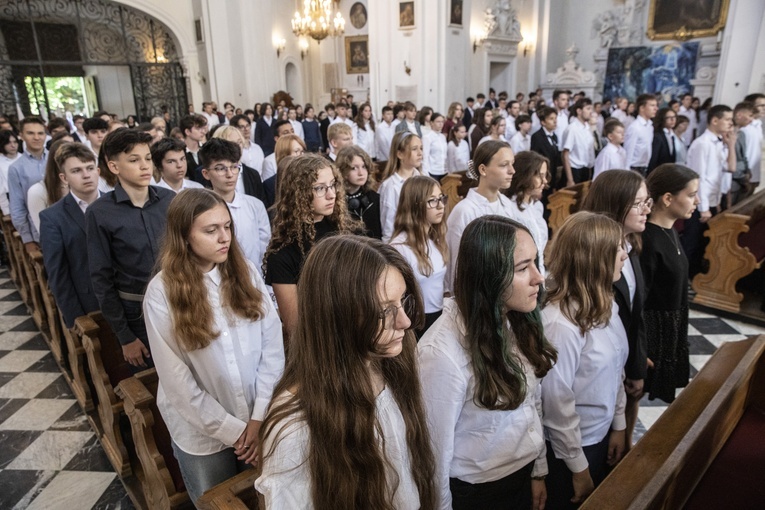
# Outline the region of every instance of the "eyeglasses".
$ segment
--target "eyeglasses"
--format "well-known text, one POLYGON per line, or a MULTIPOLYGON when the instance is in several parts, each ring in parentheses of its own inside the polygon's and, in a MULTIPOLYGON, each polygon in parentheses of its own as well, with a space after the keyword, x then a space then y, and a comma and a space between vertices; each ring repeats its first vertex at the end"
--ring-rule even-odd
POLYGON ((415 302, 413 296, 409 294, 403 298, 400 306, 392 305, 388 306, 380 313, 380 319, 384 321, 384 328, 390 330, 395 328, 399 309, 403 309, 404 313, 411 319, 414 313, 414 306, 415 302))
POLYGON ((442 194, 441 196, 434 198, 428 199, 426 202, 428 208, 432 209, 438 207, 439 202, 443 207, 447 204, 448 200, 447 196, 442 194))
POLYGON ((236 174, 240 172, 241 168, 241 163, 236 165, 229 166, 221 165, 217 165, 210 169, 218 174, 223 175, 229 172, 236 174))
POLYGON ((638 212, 644 209, 647 210, 651 210, 651 209, 654 204, 654 202, 652 198, 648 198, 647 200, 641 202, 637 202, 632 205, 632 208, 636 209, 638 212))
POLYGON ((336 193, 338 189, 339 185, 338 185, 337 181, 333 181, 330 185, 322 185, 312 186, 312 190, 316 197, 320 198, 325 197, 329 189, 332 189, 336 193))
POLYGON ((250 124, 244 123, 246 124, 240 124, 236 126, 240 131, 244 131, 250 128, 250 124))

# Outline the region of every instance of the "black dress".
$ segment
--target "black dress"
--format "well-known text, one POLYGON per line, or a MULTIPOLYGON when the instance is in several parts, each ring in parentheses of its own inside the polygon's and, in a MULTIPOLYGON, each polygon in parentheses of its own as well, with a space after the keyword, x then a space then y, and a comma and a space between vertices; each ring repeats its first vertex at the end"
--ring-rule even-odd
MULTIPOLYGON (((294 285, 298 283, 300 273, 304 262, 313 244, 305 246, 305 253, 301 253, 297 241, 283 246, 277 251, 269 255, 266 261, 266 270, 265 281, 268 285, 279 284, 290 284, 294 285)), ((314 244, 326 236, 337 231, 336 225, 326 217, 321 221, 314 224, 316 232, 314 244)))
POLYGON ((346 196, 350 215, 355 219, 361 219, 364 223, 366 236, 378 239, 382 239, 382 231, 380 215, 380 197, 378 193, 372 190, 365 191, 367 192, 360 191, 354 194, 347 194, 346 196))
POLYGON ((644 320, 648 346, 648 357, 654 364, 654 369, 649 369, 645 385, 645 389, 651 400, 658 398, 671 404, 675 397, 676 388, 684 387, 688 384, 690 373, 688 334, 688 261, 680 243, 678 233, 672 229, 665 229, 649 222, 642 235, 643 249, 640 258, 646 289, 646 299, 644 309, 644 320))

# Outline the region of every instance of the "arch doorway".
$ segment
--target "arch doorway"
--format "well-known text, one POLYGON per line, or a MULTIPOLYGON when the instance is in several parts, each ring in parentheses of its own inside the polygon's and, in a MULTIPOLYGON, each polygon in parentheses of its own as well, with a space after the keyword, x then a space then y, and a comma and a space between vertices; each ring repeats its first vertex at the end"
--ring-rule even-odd
POLYGON ((287 92, 292 96, 294 103, 302 103, 302 85, 299 72, 297 66, 291 62, 287 62, 285 69, 285 80, 287 92))
POLYGON ((8 114, 15 113, 66 116, 79 113, 91 115, 99 108, 123 117, 136 113, 142 121, 167 111, 174 118, 179 118, 187 112, 187 89, 175 36, 163 23, 137 9, 107 0, 15 0, 0 7, 0 112, 8 114))

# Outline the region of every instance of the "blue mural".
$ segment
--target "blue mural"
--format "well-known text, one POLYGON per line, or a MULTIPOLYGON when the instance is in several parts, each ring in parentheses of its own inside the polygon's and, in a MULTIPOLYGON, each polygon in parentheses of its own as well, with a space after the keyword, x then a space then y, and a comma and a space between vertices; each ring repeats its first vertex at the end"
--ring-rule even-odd
POLYGON ((612 98, 619 96, 626 97, 633 102, 640 93, 654 93, 661 94, 661 103, 665 104, 670 100, 692 90, 690 82, 694 78, 699 47, 698 41, 689 43, 671 43, 659 46, 641 47, 613 48, 609 50, 603 97, 612 98))

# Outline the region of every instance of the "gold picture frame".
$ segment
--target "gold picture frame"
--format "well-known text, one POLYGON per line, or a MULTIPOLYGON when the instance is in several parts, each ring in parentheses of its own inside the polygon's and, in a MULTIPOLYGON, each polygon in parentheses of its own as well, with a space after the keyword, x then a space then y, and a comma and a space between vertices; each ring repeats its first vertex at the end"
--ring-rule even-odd
POLYGON ((718 0, 703 2, 680 2, 676 0, 650 0, 647 35, 650 40, 677 40, 684 41, 689 39, 713 36, 723 29, 726 23, 730 0, 718 0))
POLYGON ((345 38, 346 74, 364 74, 369 73, 369 56, 368 35, 361 36, 346 36, 345 38))

